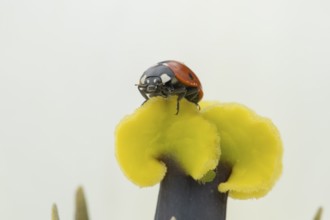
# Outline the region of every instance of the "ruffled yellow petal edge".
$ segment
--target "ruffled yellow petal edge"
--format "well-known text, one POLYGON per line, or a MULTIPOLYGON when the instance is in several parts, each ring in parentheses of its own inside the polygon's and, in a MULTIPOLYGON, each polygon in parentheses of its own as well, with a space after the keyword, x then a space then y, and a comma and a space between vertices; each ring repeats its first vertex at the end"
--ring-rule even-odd
POLYGON ((231 103, 227 104, 222 104, 215 102, 205 102, 200 104, 203 109, 202 113, 204 117, 217 126, 221 139, 221 148, 222 154, 220 160, 232 164, 232 173, 228 181, 219 185, 219 192, 229 192, 230 197, 239 199, 258 198, 263 196, 269 192, 281 174, 282 168, 282 155, 283 153, 282 144, 278 130, 269 119, 259 116, 243 105, 231 103))
POLYGON ((169 157, 175 160, 187 175, 191 176, 196 180, 202 178, 208 171, 213 169, 217 166, 220 156, 220 149, 219 145, 220 139, 219 134, 215 125, 202 117, 196 105, 184 99, 180 101, 180 110, 178 115, 175 115, 177 101, 176 97, 172 97, 165 99, 161 97, 156 97, 149 100, 132 114, 125 117, 118 125, 115 132, 115 145, 116 157, 121 168, 124 173, 131 181, 139 186, 150 186, 159 183, 163 178, 166 172, 166 165, 162 162, 162 158, 169 157))

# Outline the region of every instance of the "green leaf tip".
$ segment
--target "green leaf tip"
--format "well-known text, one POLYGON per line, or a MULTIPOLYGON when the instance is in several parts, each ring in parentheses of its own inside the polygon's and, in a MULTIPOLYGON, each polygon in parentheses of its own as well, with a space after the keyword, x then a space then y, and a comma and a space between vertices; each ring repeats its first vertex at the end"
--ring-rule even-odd
POLYGON ((84 194, 83 188, 79 186, 76 192, 76 207, 75 216, 75 220, 88 220, 88 213, 87 209, 86 200, 84 194))
POLYGON ((54 220, 59 220, 59 218, 57 206, 56 204, 53 204, 52 209, 51 219, 54 220))
POLYGON ((317 211, 317 212, 313 220, 321 220, 321 217, 323 212, 323 208, 321 206, 317 211))

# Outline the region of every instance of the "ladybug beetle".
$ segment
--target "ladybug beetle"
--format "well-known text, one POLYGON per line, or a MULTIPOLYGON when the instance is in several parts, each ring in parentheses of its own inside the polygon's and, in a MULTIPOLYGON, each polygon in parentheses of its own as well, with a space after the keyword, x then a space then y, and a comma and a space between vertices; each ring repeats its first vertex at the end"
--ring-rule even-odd
POLYGON ((157 96, 167 97, 173 95, 178 95, 177 104, 177 110, 176 115, 179 111, 179 102, 182 98, 186 98, 187 100, 196 104, 202 99, 203 93, 202 86, 198 78, 191 69, 190 69, 185 65, 181 63, 176 61, 171 60, 167 61, 160 62, 156 65, 151 67, 144 72, 140 79, 139 84, 137 83, 138 89, 143 97, 147 100, 152 97, 157 96))

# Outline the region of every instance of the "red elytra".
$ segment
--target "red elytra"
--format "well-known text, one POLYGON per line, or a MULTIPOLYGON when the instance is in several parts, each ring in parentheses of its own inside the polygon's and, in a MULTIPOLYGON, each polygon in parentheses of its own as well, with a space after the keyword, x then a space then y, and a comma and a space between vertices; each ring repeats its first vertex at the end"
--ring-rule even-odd
POLYGON ((201 100, 203 96, 203 91, 202 86, 198 78, 194 72, 188 67, 182 63, 175 61, 166 61, 161 63, 167 66, 172 70, 175 75, 175 76, 180 82, 186 86, 195 87, 197 87, 198 91, 198 96, 199 100, 201 100))

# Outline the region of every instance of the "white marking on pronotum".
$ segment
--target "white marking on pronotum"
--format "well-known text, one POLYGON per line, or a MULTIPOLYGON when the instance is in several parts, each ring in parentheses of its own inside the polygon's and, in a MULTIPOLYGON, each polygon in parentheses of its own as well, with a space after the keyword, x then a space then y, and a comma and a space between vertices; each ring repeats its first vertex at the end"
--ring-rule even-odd
POLYGON ((171 78, 170 76, 169 76, 165 73, 163 73, 160 77, 162 81, 163 85, 164 84, 172 79, 171 78))
POLYGON ((146 75, 143 75, 141 79, 140 80, 141 84, 144 84, 146 79, 146 75))
POLYGON ((172 216, 170 220, 178 220, 174 217, 176 216, 172 216))

